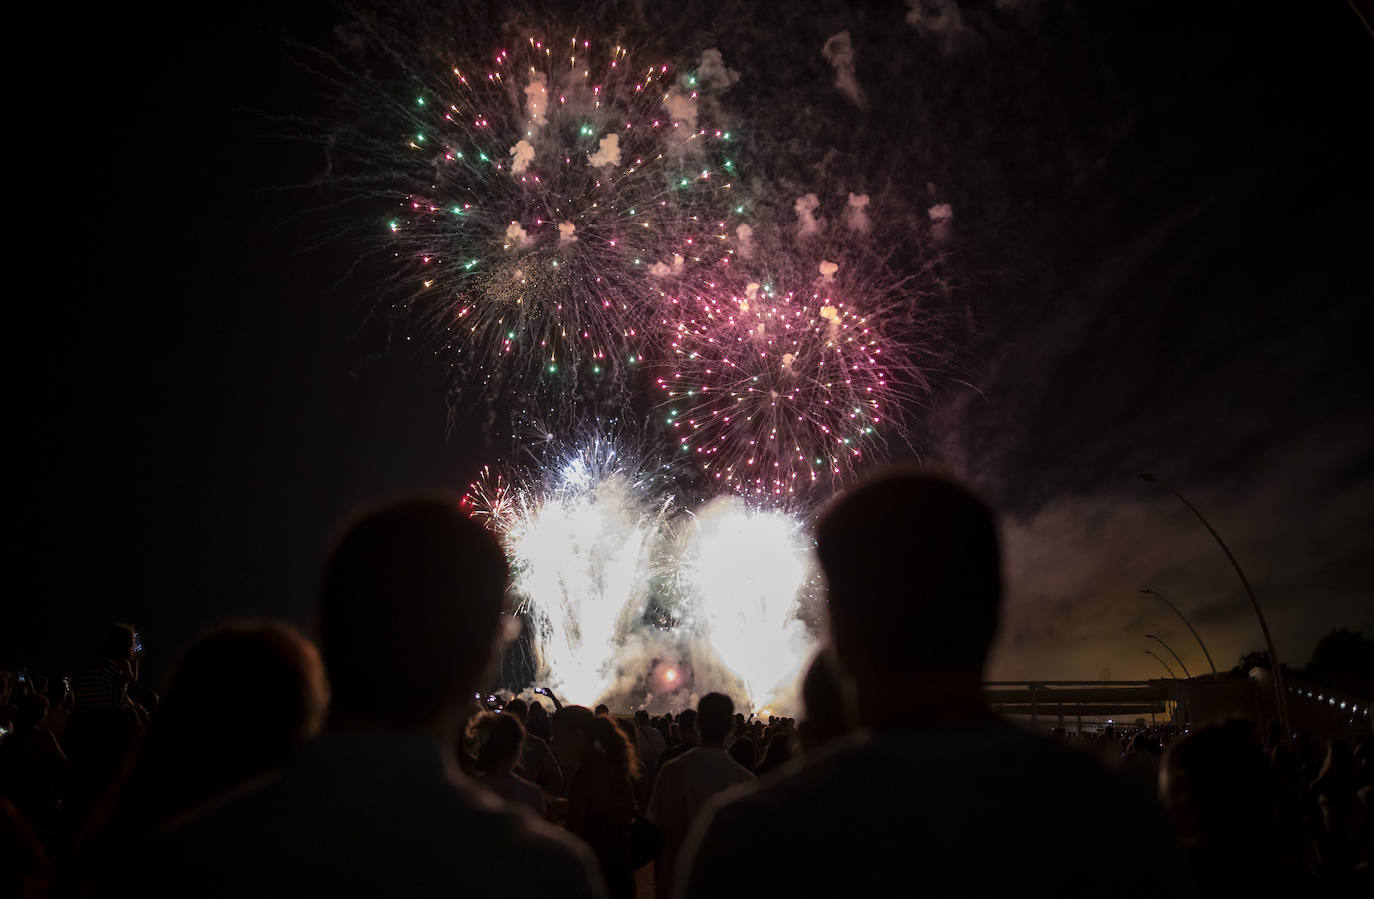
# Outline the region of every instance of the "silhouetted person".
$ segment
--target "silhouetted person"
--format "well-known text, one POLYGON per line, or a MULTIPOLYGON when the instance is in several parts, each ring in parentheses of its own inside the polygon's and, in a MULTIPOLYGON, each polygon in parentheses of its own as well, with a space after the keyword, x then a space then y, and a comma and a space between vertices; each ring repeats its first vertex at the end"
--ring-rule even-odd
POLYGON ((700 699, 696 713, 696 722, 700 735, 700 745, 663 765, 645 815, 663 830, 664 844, 655 865, 655 890, 658 897, 666 897, 670 894, 679 854, 692 824, 709 799, 730 787, 753 780, 753 774, 725 752, 725 741, 734 728, 733 701, 721 693, 710 693, 700 699))
MULTIPOLYGON (((563 794, 563 778, 562 773, 547 741, 535 734, 528 728, 524 728, 524 736, 520 758, 514 770, 515 774, 538 785, 548 795, 556 797, 563 794)), ((524 726, 531 715, 531 708, 524 700, 513 699, 503 707, 503 714, 512 716, 524 726)), ((544 710, 540 703, 534 702, 542 718, 544 710)))
POLYGON ((611 899, 628 899, 634 895, 633 867, 631 861, 631 824, 638 809, 631 780, 639 774, 639 765, 629 733, 608 716, 598 716, 581 706, 567 706, 557 711, 551 720, 555 743, 570 760, 574 773, 569 775, 567 829, 586 841, 597 855, 611 899))
POLYGON ((1274 828, 1276 795, 1266 759, 1259 744, 1251 737, 1248 723, 1239 722, 1202 729, 1172 745, 1163 759, 1160 789, 1201 891, 1206 895, 1283 896, 1306 895, 1299 873, 1282 867, 1283 857, 1274 828))
POLYGON ((247 793, 191 817, 148 848, 156 862, 136 863, 126 884, 129 895, 285 896, 602 896, 592 857, 583 845, 530 816, 513 811, 459 773, 453 750, 464 705, 494 657, 508 575, 504 552, 491 534, 459 511, 457 499, 438 495, 405 499, 380 506, 352 523, 326 562, 320 589, 320 639, 332 693, 327 732, 312 742, 280 774, 247 793))
POLYGON ((837 660, 853 683, 858 723, 865 731, 806 756, 790 775, 758 787, 740 786, 713 800, 684 847, 680 896, 887 896, 898 882, 932 896, 1015 895, 1054 858, 1072 857, 1073 877, 1055 881, 1056 895, 1099 895, 1108 881, 1114 896, 1187 895, 1186 875, 1175 843, 1157 808, 1081 754, 992 715, 980 693, 983 669, 997 623, 1002 594, 998 538, 990 511, 958 484, 917 472, 898 470, 866 482, 831 505, 818 524, 816 547, 828 589, 830 636, 837 660), (1135 872, 1124 884, 1117 875, 1124 870, 1135 872))
MULTIPOLYGON (((548 713, 541 702, 535 701, 530 704, 527 718, 525 722, 528 735, 537 737, 547 743, 551 738, 548 713)), ((555 791, 554 795, 560 795, 561 791, 555 791)))
POLYGON ((475 768, 479 775, 479 782, 505 801, 521 806, 531 811, 538 817, 543 818, 546 812, 546 804, 543 791, 535 784, 516 774, 515 769, 526 735, 518 718, 504 712, 484 714, 476 726, 481 734, 480 747, 475 762, 475 768))
POLYGON ((139 832, 157 827, 170 817, 260 775, 281 767, 321 728, 329 691, 317 647, 284 621, 236 622, 220 628, 191 644, 176 665, 159 712, 149 730, 112 824, 122 831, 139 832))
POLYGON ((755 774, 761 777, 786 765, 793 758, 793 744, 790 735, 779 730, 768 738, 763 754, 755 768, 755 774))
POLYGON ((69 758, 63 813, 69 842, 78 845, 86 841, 91 822, 102 820, 112 798, 112 792, 127 774, 147 721, 147 711, 130 697, 130 689, 137 683, 139 654, 135 650, 135 631, 127 624, 115 624, 108 628, 102 640, 97 658, 77 675, 73 684, 74 704, 64 735, 64 748, 69 758))
POLYGON ((846 704, 841 678, 832 654, 828 649, 817 654, 802 681, 802 698, 806 714, 797 730, 802 752, 812 752, 833 740, 849 734, 853 729, 852 713, 846 704))
POLYGON ((664 766, 672 760, 696 747, 699 743, 699 734, 697 728, 698 715, 696 709, 687 709, 680 713, 677 720, 678 738, 678 744, 665 751, 660 757, 660 766, 664 766))
POLYGON ((43 695, 31 694, 18 697, 13 731, 0 740, 0 797, 9 797, 41 839, 48 839, 57 827, 60 808, 59 779, 66 764, 66 758, 55 737, 44 726, 49 709, 48 701, 43 695))

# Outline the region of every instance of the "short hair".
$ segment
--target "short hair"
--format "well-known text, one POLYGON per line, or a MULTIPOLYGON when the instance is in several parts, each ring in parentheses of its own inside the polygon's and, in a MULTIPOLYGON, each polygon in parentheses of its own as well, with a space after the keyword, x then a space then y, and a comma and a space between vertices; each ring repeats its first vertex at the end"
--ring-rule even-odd
POLYGON ((357 518, 336 545, 325 566, 320 589, 321 646, 333 692, 333 710, 401 727, 429 724, 460 696, 468 695, 491 659, 509 575, 505 554, 493 535, 459 510, 457 498, 436 494, 407 497, 378 506, 357 518))
POLYGON ((697 711, 697 723, 702 742, 711 743, 722 741, 730 732, 736 720, 733 702, 728 696, 720 693, 708 693, 699 700, 697 711))
POLYGON ((648 722, 650 717, 647 711, 642 708, 635 713, 634 719, 637 724, 644 724, 648 722))
POLYGON ((680 713, 677 718, 677 724, 680 729, 686 728, 687 729, 695 730, 697 725, 698 714, 696 710, 689 708, 680 713))
POLYGON ((911 469, 895 469, 863 483, 834 501, 822 516, 817 528, 817 553, 826 581, 836 653, 846 664, 858 657, 881 673, 907 678, 912 671, 981 671, 997 627, 1002 588, 998 535, 990 509, 963 487, 950 480, 911 469))
POLYGON ((607 705, 603 704, 598 704, 595 708, 594 713, 596 716, 607 715, 609 714, 609 709, 607 705))
POLYGON ((523 722, 528 715, 529 707, 525 701, 517 698, 513 698, 503 706, 503 714, 513 717, 523 722))
POLYGON ((122 659, 127 657, 135 644, 135 631, 132 626, 122 623, 116 623, 107 628, 100 645, 100 655, 106 658, 122 659))

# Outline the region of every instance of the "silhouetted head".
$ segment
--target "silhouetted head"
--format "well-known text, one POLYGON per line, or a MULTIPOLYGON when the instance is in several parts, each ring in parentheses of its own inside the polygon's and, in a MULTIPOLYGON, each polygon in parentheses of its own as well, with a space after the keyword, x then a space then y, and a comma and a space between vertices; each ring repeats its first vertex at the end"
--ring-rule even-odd
POLYGON ((700 699, 697 708, 697 727, 702 744, 720 744, 730 735, 735 728, 737 718, 743 718, 735 714, 732 700, 726 695, 719 693, 708 693, 700 699))
POLYGON ((639 773, 638 760, 631 742, 626 733, 614 719, 606 715, 596 715, 582 706, 568 706, 556 711, 551 720, 551 728, 556 750, 560 756, 580 762, 588 753, 602 753, 617 771, 633 777, 639 773))
POLYGON ((812 662, 802 682, 802 696, 806 714, 801 724, 799 735, 803 750, 809 752, 852 730, 853 713, 847 706, 841 679, 830 651, 822 651, 812 662))
POLYGON ((598 704, 595 708, 594 712, 595 716, 600 716, 609 715, 609 709, 607 705, 603 704, 598 704))
POLYGON ((289 624, 271 620, 230 623, 204 636, 186 649, 174 667, 160 712, 154 718, 118 810, 119 828, 137 831, 156 826, 170 816, 286 763, 309 736, 318 732, 329 697, 323 667, 316 647, 289 624))
POLYGON ((677 725, 680 739, 689 742, 695 741, 699 738, 697 725, 698 721, 698 712, 694 709, 686 709, 677 716, 677 725))
POLYGON ((997 626, 1001 594, 1000 557, 997 532, 990 509, 965 489, 948 479, 899 468, 865 482, 837 499, 824 513, 817 528, 817 552, 827 585, 832 638, 838 659, 847 670, 885 680, 908 682, 925 673, 980 676, 997 626))
POLYGON ((1266 844, 1271 800, 1267 760, 1245 722, 1204 728, 1172 745, 1164 756, 1160 784, 1162 797, 1174 821, 1182 844, 1189 847, 1210 847, 1230 852, 1241 850, 1261 852, 1266 844))
POLYGON ((490 774, 507 774, 519 757, 525 734, 524 728, 517 717, 504 713, 485 713, 478 722, 480 748, 476 760, 476 770, 490 774))
POLYGON ((528 715, 529 708, 525 701, 517 698, 509 701, 503 707, 503 714, 517 719, 523 724, 528 715))
POLYGON ((647 727, 650 723, 650 717, 647 711, 642 708, 635 713, 634 719, 637 726, 642 727, 647 727))
POLYGON ((380 506, 357 519, 338 542, 325 567, 320 590, 321 643, 333 693, 332 711, 335 716, 400 729, 425 729, 443 720, 472 690, 492 658, 508 579, 508 566, 500 545, 486 529, 459 511, 457 501, 442 495, 407 498, 380 506))
POLYGON ((133 627, 127 624, 119 623, 109 626, 101 642, 100 653, 102 657, 114 660, 124 660, 132 658, 134 653, 135 633, 133 627))
POLYGON ((150 751, 163 745, 172 752, 185 753, 237 769, 247 776, 282 762, 311 735, 319 730, 329 698, 323 665, 315 645, 286 622, 267 620, 228 623, 199 639, 184 651, 174 668, 149 736, 150 751), (249 700, 250 717, 238 726, 226 726, 226 711, 244 707, 249 700))

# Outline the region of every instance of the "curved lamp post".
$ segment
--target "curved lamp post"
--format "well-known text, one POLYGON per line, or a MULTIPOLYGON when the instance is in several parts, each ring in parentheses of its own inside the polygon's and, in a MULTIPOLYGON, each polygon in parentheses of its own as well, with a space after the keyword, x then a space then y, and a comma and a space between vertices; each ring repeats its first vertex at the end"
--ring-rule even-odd
POLYGON ((1185 675, 1185 679, 1191 679, 1191 675, 1186 666, 1181 659, 1172 649, 1172 648, 1159 637, 1152 634, 1145 634, 1144 636, 1157 642, 1171 654, 1180 665, 1185 675))
POLYGON ((1160 593, 1149 587, 1145 587, 1139 592, 1156 597, 1173 611, 1188 628, 1199 644, 1209 664, 1212 674, 1216 675, 1217 671, 1211 657, 1200 636, 1190 622, 1176 606, 1160 593))
POLYGON ((1172 670, 1163 659, 1151 650, 1144 650, 1145 654, 1154 657, 1164 668, 1171 678, 1177 679, 1172 670))
MULTIPOLYGON (((1168 490, 1194 514, 1212 536, 1224 552, 1240 579, 1251 602, 1260 624, 1269 655, 1279 716, 1285 733, 1292 734, 1281 665, 1266 620, 1248 580, 1234 555, 1219 534, 1197 508, 1177 490, 1167 484, 1161 484, 1168 490)), ((1149 483, 1161 483, 1150 471, 1139 475, 1140 479, 1149 483)))

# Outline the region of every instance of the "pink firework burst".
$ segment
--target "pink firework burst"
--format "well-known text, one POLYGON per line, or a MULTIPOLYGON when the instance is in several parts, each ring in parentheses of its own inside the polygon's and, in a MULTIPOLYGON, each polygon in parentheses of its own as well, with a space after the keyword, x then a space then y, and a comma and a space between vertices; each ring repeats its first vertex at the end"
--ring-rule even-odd
POLYGON ((888 437, 902 428, 889 426, 916 391, 921 380, 883 330, 880 316, 860 311, 823 278, 801 290, 781 290, 770 284, 749 283, 741 289, 716 289, 682 300, 674 326, 671 367, 656 378, 664 420, 675 430, 680 453, 692 453, 702 469, 720 484, 740 493, 781 496, 805 494, 848 478, 868 457, 885 457, 888 437))

